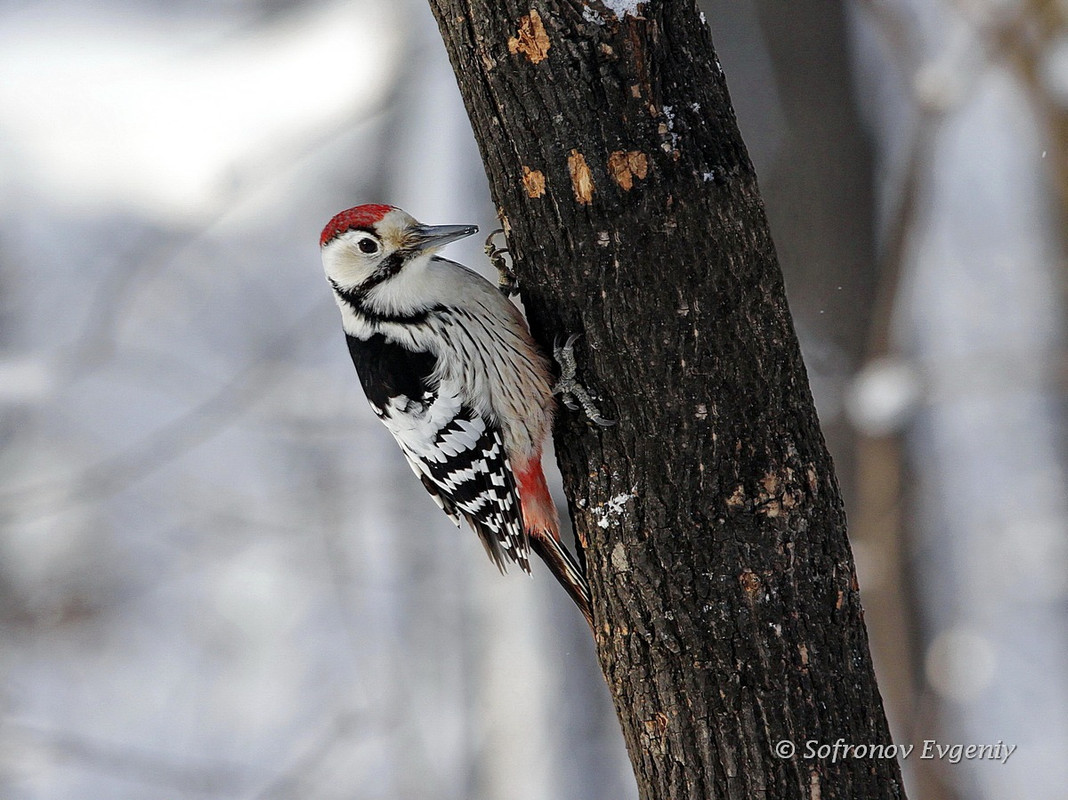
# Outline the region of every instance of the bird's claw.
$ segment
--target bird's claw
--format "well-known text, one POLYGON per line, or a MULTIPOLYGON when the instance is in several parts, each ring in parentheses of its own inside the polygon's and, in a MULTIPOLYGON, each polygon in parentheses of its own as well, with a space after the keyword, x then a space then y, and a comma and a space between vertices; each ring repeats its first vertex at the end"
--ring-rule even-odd
POLYGON ((504 230, 499 228, 492 231, 485 241, 484 250, 487 257, 498 273, 498 289, 507 297, 518 294, 518 283, 517 278, 505 259, 505 255, 510 252, 507 246, 497 247, 494 241, 498 234, 504 234, 504 230))
POLYGON ((582 410, 586 417, 598 427, 609 427, 616 424, 616 421, 604 417, 585 388, 576 378, 577 365, 573 350, 574 343, 580 338, 580 334, 571 334, 562 346, 557 339, 554 343, 554 357, 560 367, 561 375, 552 391, 552 395, 559 395, 563 404, 572 411, 582 410))

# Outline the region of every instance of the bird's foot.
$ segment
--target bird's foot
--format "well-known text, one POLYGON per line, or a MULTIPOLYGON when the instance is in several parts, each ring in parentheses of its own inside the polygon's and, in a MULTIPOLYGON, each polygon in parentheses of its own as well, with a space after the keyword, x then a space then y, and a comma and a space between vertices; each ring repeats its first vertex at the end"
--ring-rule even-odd
POLYGON ((504 234, 504 229, 496 229, 490 233, 485 242, 484 250, 487 257, 498 273, 498 288, 507 298, 518 294, 518 280, 504 255, 510 252, 507 246, 497 247, 494 240, 500 234, 504 234))
POLYGON ((559 395, 564 405, 572 411, 582 410, 586 417, 599 427, 609 427, 617 422, 604 417, 585 388, 576 378, 576 360, 574 355, 573 346, 579 335, 570 335, 562 346, 558 342, 554 343, 554 357, 560 367, 561 375, 552 391, 553 395, 559 395))

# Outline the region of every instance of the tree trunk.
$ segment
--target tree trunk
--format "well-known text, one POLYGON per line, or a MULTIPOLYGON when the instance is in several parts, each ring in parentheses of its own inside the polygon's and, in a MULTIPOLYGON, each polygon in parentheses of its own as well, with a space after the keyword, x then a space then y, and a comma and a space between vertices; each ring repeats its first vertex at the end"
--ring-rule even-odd
POLYGON ((807 757, 808 744, 889 745, 890 740, 872 667, 838 488, 814 410, 752 166, 740 137, 708 30, 690 0, 658 0, 620 18, 601 3, 536 0, 531 7, 508 0, 432 0, 509 238, 533 331, 544 344, 573 332, 585 334, 578 350, 582 378, 603 397, 602 410, 620 423, 608 429, 593 429, 577 414, 561 413, 555 440, 575 529, 584 547, 594 597, 597 649, 623 728, 642 798, 904 798, 897 762, 891 757, 807 757))

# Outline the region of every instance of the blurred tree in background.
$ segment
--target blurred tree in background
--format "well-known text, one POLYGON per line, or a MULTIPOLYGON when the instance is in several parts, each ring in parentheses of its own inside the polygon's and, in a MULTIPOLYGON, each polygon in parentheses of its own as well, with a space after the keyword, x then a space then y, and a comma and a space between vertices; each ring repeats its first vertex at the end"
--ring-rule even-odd
MULTIPOLYGON (((338 2, 0 1, 0 772, 0 796, 15 798, 461 798, 634 797, 633 778, 583 624, 543 571, 533 583, 489 570, 473 538, 459 535, 426 497, 367 408, 352 373, 317 259, 316 234, 333 212, 361 201, 393 201, 429 222, 494 224, 482 170, 433 19, 422 0, 338 2)), ((908 759, 902 764, 911 799, 1064 797, 1068 780, 1068 669, 1063 287, 1068 173, 1068 43, 1064 4, 1011 0, 827 0, 790 4, 742 0, 703 4, 766 202, 820 414, 842 478, 874 654, 896 742, 1017 743, 1008 763, 908 759)), ((477 266, 477 242, 449 254, 477 266)))

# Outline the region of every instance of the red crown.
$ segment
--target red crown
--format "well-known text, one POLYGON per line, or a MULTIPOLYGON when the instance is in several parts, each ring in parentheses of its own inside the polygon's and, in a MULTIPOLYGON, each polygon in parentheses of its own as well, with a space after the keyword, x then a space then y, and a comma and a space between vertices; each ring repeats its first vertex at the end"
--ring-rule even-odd
POLYGON ((339 213, 333 217, 323 229, 320 239, 320 247, 324 246, 335 237, 349 230, 360 228, 372 227, 382 219, 385 215, 394 210, 394 206, 379 204, 365 204, 348 209, 339 213))

